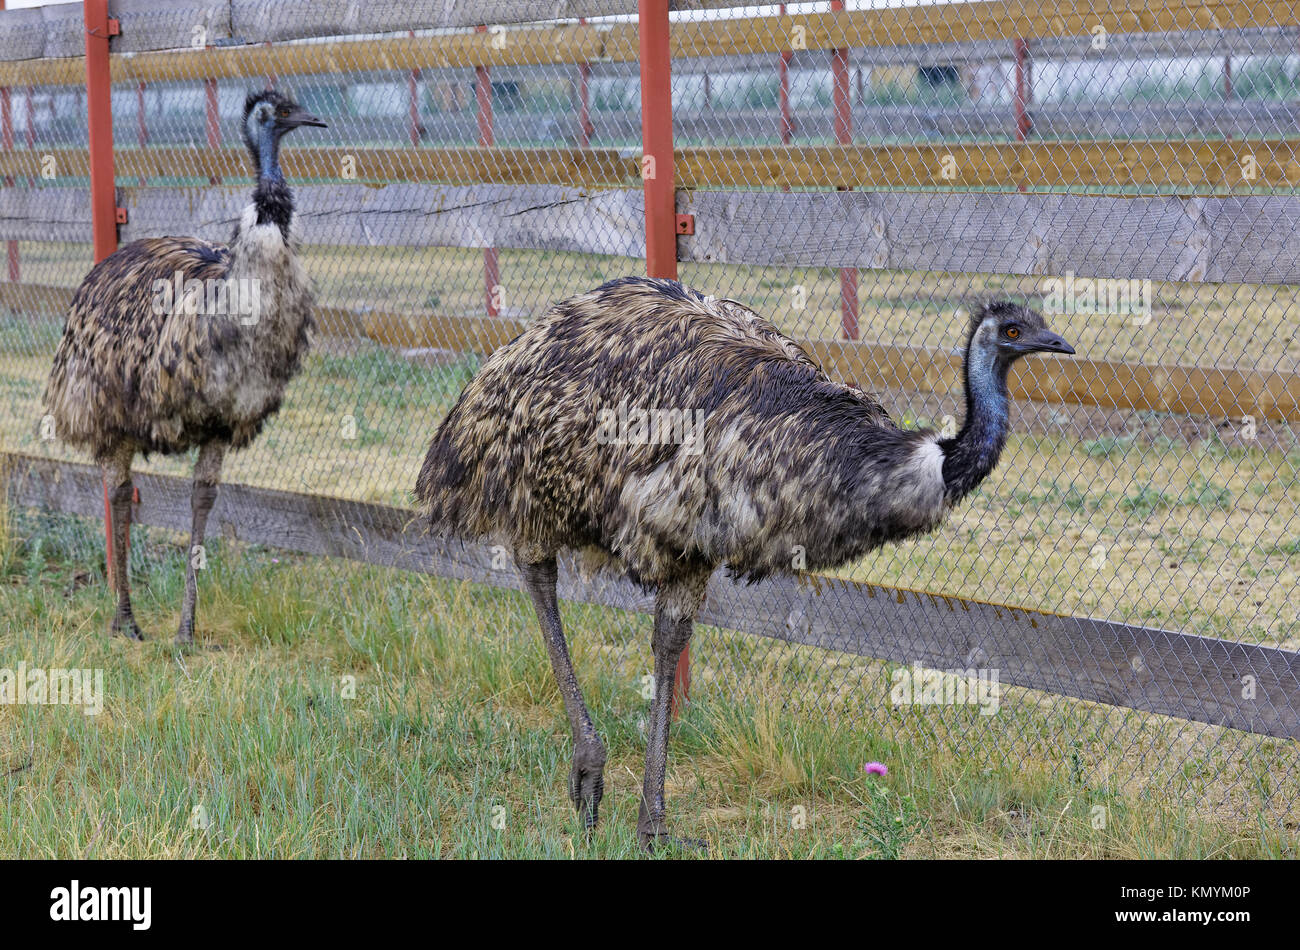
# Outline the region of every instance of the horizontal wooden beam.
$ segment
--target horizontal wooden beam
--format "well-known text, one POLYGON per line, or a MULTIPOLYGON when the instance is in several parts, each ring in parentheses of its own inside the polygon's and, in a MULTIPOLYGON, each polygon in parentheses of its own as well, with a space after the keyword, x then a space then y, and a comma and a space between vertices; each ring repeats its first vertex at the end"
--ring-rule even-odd
MULTIPOLYGON (((1200 192, 1211 189, 1287 189, 1300 187, 1300 138, 1247 141, 1190 141, 1174 140, 997 142, 933 144, 814 146, 687 147, 676 150, 678 185, 683 188, 735 187, 878 188, 932 187, 957 190, 983 188, 1123 189, 1125 193, 1200 192)), ((626 183, 639 177, 638 159, 613 149, 517 148, 362 148, 288 148, 283 161, 287 175, 298 180, 354 178, 358 181, 593 185, 626 183)), ((249 174, 243 149, 187 150, 181 162, 175 149, 128 148, 115 152, 115 166, 120 179, 224 176, 242 178, 249 174)), ((89 173, 86 149, 0 151, 0 175, 39 176, 47 156, 52 156, 59 176, 84 176, 89 173)))
MULTIPOLYGON (((371 149, 339 147, 317 148, 287 148, 281 160, 286 175, 298 182, 310 180, 354 180, 361 183, 413 182, 594 185, 627 183, 638 178, 638 161, 613 149, 521 148, 490 148, 468 147, 371 149)), ((241 148, 206 149, 124 148, 114 151, 117 180, 194 178, 201 180, 216 177, 251 180, 248 152, 241 148)), ((0 175, 40 177, 43 162, 52 156, 58 178, 88 176, 88 149, 36 149, 0 152, 0 175)))
POLYGON ((823 146, 688 147, 676 150, 677 183, 684 188, 729 187, 889 188, 930 187, 947 189, 1028 187, 1035 188, 1115 188, 1142 192, 1152 189, 1198 192, 1208 189, 1300 188, 1300 139, 1290 138, 1242 142, 1163 140, 1094 141, 1090 140, 823 146))
MULTIPOLYGON (((1026 6, 1017 0, 984 0, 972 3, 931 4, 877 10, 675 21, 670 33, 673 58, 777 53, 794 48, 810 50, 1071 37, 1091 45, 1096 28, 1115 34, 1300 26, 1300 11, 1291 0, 1174 0, 1156 7, 1131 5, 1115 9, 1109 0, 1060 0, 1049 7, 1026 6)), ((335 8, 338 4, 285 4, 287 11, 271 12, 260 2, 250 24, 240 18, 240 0, 235 0, 230 21, 231 39, 252 45, 170 50, 113 57, 112 74, 116 82, 238 77, 271 73, 282 75, 460 66, 593 62, 635 62, 639 56, 638 26, 634 23, 545 26, 485 32, 269 46, 260 44, 296 37, 404 30, 449 23, 442 15, 410 26, 396 26, 397 20, 367 23, 360 17, 319 15, 319 7, 335 8)), ((41 42, 41 58, 0 63, 0 84, 77 85, 85 72, 75 49, 41 42)), ((220 20, 220 13, 200 3, 190 18, 181 17, 172 47, 193 47, 195 25, 220 20)), ((22 53, 32 54, 34 25, 15 17, 13 33, 23 32, 22 53)), ((473 13, 473 23, 518 22, 519 14, 487 20, 490 3, 473 13)), ((153 17, 150 43, 162 42, 153 17)))
MULTIPOLYGON (((644 257, 644 202, 641 190, 598 190, 561 185, 467 185, 397 184, 376 187, 349 185, 306 185, 295 188, 296 213, 305 242, 313 246, 521 248, 633 257, 644 257)), ((249 186, 187 189, 122 188, 122 203, 128 212, 128 224, 121 229, 123 241, 166 234, 185 234, 225 242, 251 198, 249 186)), ((6 234, 5 201, 0 193, 0 235, 6 234)))
MULTIPOLYGON (((1259 369, 1230 369, 1172 364, 1140 364, 1080 357, 1041 357, 1021 363, 1013 372, 1009 385, 1014 398, 1051 404, 1094 406, 1105 409, 1151 411, 1239 419, 1246 416, 1294 424, 1300 417, 1300 373, 1259 369)), ((961 358, 948 349, 811 338, 798 341, 830 375, 874 390, 893 389, 911 392, 957 393, 961 390, 961 358)), ((407 313, 377 310, 363 313, 322 305, 316 313, 323 332, 332 335, 363 335, 383 345, 403 347, 433 347, 459 353, 472 352, 485 355, 515 338, 527 325, 522 320, 427 313, 407 313)), ((62 313, 71 301, 72 289, 0 282, 0 305, 17 310, 62 313)))
MULTIPOLYGON (((74 288, 28 283, 0 282, 0 307, 10 311, 28 314, 40 313, 65 314, 70 305, 75 291, 74 288)), ((88 249, 86 256, 86 270, 89 270, 92 263, 92 256, 88 249)))
MULTIPOLYGON (((1175 0, 1157 5, 1120 4, 1107 0, 1056 0, 1049 4, 1025 4, 1017 0, 985 0, 971 3, 933 3, 846 12, 683 21, 674 24, 671 39, 673 57, 776 53, 799 46, 811 50, 959 42, 1033 40, 1048 37, 1080 37, 1090 44, 1097 27, 1109 34, 1220 30, 1270 26, 1279 27, 1300 25, 1300 10, 1292 0, 1175 0)), ((614 31, 605 45, 608 59, 635 59, 635 30, 614 31)))
POLYGON ((1180 282, 1300 284, 1300 197, 1116 197, 1069 195, 879 191, 798 193, 700 190, 679 192, 678 212, 694 215, 694 235, 678 237, 679 258, 684 261, 797 267, 816 266, 921 271, 1063 276, 1069 271, 1081 276, 1180 282))
MULTIPOLYGON (((1039 357, 1022 362, 1012 372, 1008 385, 1013 398, 1045 403, 1093 406, 1105 409, 1149 411, 1238 419, 1248 416, 1293 424, 1300 419, 1300 374, 1294 372, 1246 369, 1236 370, 1169 364, 1143 364, 1094 359, 1083 357, 1039 357)), ((914 392, 956 393, 962 389, 961 357, 949 349, 813 339, 799 341, 830 375, 872 389, 897 389, 914 392)))
MULTIPOLYGON (((719 573, 710 582, 700 622, 718 627, 842 653, 941 670, 996 670, 999 683, 1283 738, 1300 738, 1300 721, 1294 701, 1300 681, 1300 653, 1092 619, 1071 617, 955 597, 805 574, 741 586, 719 573), (1253 678, 1253 691, 1241 689, 1245 676, 1253 678)), ((411 510, 234 484, 221 487, 209 524, 209 534, 311 555, 339 557, 519 591, 523 583, 513 566, 499 566, 488 544, 452 542, 430 534, 411 510)), ((103 515, 102 482, 97 468, 21 455, 0 455, 11 504, 97 518, 103 515)), ((136 473, 141 500, 133 521, 183 532, 190 524, 190 483, 184 478, 136 473)), ((565 599, 645 613, 653 611, 650 596, 624 578, 605 575, 587 581, 564 558, 558 592, 565 599)))
MULTIPOLYGON (((942 272, 1143 279, 1156 281, 1273 284, 1300 284, 1300 197, 1113 197, 999 193, 682 191, 677 210, 695 217, 695 234, 678 238, 679 259, 690 262, 791 267, 816 266, 942 272)), ((410 183, 371 187, 305 184, 296 188, 297 210, 307 244, 333 246, 414 246, 526 248, 628 257, 644 256, 643 197, 639 189, 606 189, 558 185, 445 185, 410 183)), ((123 188, 120 201, 129 213, 122 240, 176 233, 224 242, 250 198, 248 186, 178 188, 123 188)), ((0 189, 0 240, 83 241, 89 229, 88 192, 83 188, 0 189)))
MULTIPOLYGON (((1092 36, 1043 37, 1026 41, 1026 52, 1030 59, 1060 61, 1141 59, 1198 56, 1290 56, 1300 47, 1300 28, 1268 26, 1233 30, 1181 31, 1107 35, 1104 47, 1097 49, 1092 36)), ((852 67, 903 66, 948 66, 965 63, 990 63, 1015 60, 1015 45, 1002 39, 972 41, 958 37, 951 41, 890 46, 851 46, 848 60, 852 67)), ((772 73, 776 67, 771 52, 728 55, 705 55, 697 51, 697 55, 681 57, 673 62, 673 75, 741 73, 772 73)), ((790 70, 823 70, 827 68, 826 51, 821 49, 790 50, 790 70)), ((603 61, 592 65, 593 76, 630 77, 638 74, 638 64, 619 61, 603 61)))
MULTIPOLYGON (((212 45, 235 43, 251 45, 329 36, 399 33, 410 31, 562 20, 613 15, 636 15, 636 0, 403 0, 399 3, 344 0, 111 0, 109 10, 121 23, 121 33, 112 40, 114 53, 155 51, 192 47, 197 39, 212 45)), ((41 7, 0 10, 0 60, 25 60, 82 55, 84 48, 81 3, 65 3, 41 7)), ((671 10, 705 9, 741 5, 724 0, 671 0, 671 10)))

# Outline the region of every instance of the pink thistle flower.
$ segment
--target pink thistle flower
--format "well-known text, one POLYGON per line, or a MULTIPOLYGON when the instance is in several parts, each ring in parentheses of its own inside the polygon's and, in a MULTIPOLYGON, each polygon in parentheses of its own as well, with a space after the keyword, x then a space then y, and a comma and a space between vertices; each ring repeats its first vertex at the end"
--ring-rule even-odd
POLYGON ((877 762, 869 762, 864 765, 864 771, 868 774, 884 776, 888 774, 888 769, 883 763, 877 762))

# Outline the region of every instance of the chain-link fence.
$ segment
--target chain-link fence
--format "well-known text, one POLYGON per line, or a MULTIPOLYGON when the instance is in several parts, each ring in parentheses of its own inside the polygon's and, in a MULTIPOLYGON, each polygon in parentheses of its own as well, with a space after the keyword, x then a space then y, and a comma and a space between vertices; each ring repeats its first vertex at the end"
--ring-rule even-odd
MULTIPOLYGON (((787 708, 849 728, 883 730, 917 748, 978 747, 991 766, 1045 763, 1103 788, 1171 789, 1180 800, 1228 817, 1289 815, 1297 781, 1295 718, 1300 699, 1291 653, 1300 641, 1295 591, 1300 555, 1300 321, 1296 118, 1300 117, 1300 34, 1294 9, 1264 1, 1221 5, 1231 22, 1202 22, 1199 6, 1174 3, 1161 11, 1064 2, 1026 11, 989 3, 874 9, 865 4, 696 5, 672 15, 672 90, 682 282, 749 305, 807 348, 834 377, 876 392, 899 424, 956 431, 964 412, 959 360, 968 310, 985 299, 1012 298, 1040 309, 1080 355, 1023 366, 1013 378, 1013 432, 994 476, 938 532, 843 568, 818 607, 757 588, 748 611, 714 606, 692 648, 692 689, 731 695, 776 684, 787 708), (913 658, 927 667, 999 672, 997 716, 972 703, 907 705, 890 700, 913 658), (945 653, 935 639, 967 600, 1110 622, 1106 629, 972 610, 945 653), (1188 649, 1215 675, 1179 678, 1188 649), (1238 645, 1218 653, 1184 634, 1238 645), (1164 706, 1130 699, 1164 691, 1164 706)), ((112 103, 122 241, 167 233, 225 240, 251 188, 238 128, 245 94, 272 82, 330 124, 286 139, 284 165, 297 194, 304 266, 317 288, 320 327, 311 356, 266 433, 226 463, 226 483, 405 508, 429 437, 483 357, 558 299, 645 268, 638 35, 634 3, 487 4, 504 25, 475 25, 459 4, 345 4, 195 4, 149 12, 152 51, 115 58, 112 103), (524 23, 536 5, 574 18, 524 23)), ((84 462, 47 436, 39 400, 70 295, 91 265, 84 88, 51 48, 61 35, 49 12, 4 25, 10 48, 39 51, 3 62, 6 282, 0 282, 0 447, 8 453, 84 462)), ((638 680, 649 663, 645 617, 594 606, 570 632, 595 642, 609 671, 638 680)), ((136 526, 133 571, 178 571, 181 535, 136 526)), ((140 470, 183 477, 192 460, 151 457, 140 470)), ((82 527, 74 545, 102 562, 102 536, 82 527)), ((531 634, 531 607, 519 596, 520 636, 531 634)), ((123 4, 121 43, 141 27, 123 4)))

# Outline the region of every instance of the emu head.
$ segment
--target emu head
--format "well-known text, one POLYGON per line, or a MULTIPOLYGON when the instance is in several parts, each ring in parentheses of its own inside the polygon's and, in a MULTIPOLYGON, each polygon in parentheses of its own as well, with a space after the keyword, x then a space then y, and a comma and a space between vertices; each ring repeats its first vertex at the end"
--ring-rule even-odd
POLYGON ((327 127, 326 123, 314 115, 304 110, 292 99, 272 89, 250 93, 245 102, 241 131, 244 141, 257 168, 261 171, 267 168, 267 162, 277 149, 280 138, 288 132, 301 126, 327 127))
POLYGON ((972 316, 967 350, 967 359, 972 369, 980 368, 1004 374, 1013 362, 1032 353, 1041 352, 1071 355, 1076 351, 1060 336, 1050 331, 1042 315, 1032 309, 1007 301, 997 301, 986 304, 972 316))

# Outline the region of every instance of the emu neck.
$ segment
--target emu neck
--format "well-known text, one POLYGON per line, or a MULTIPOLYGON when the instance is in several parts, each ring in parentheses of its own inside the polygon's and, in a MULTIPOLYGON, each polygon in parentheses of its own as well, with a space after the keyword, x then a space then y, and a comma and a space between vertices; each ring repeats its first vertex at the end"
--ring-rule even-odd
POLYGON ((974 333, 968 344, 965 362, 966 419, 962 429, 955 438, 940 443, 945 453, 943 472, 947 500, 956 503, 976 488, 996 465, 1005 444, 1009 423, 1009 402, 1006 379, 1008 367, 992 349, 974 345, 974 333))
POLYGON ((253 197, 258 211, 257 224, 274 224, 278 226, 284 239, 288 241, 293 208, 293 198, 279 165, 279 137, 269 129, 262 129, 257 141, 258 185, 253 197))

